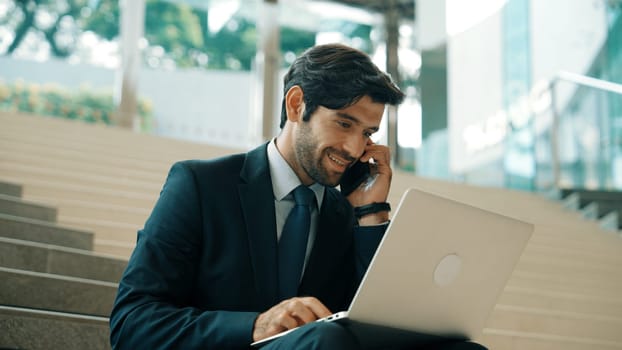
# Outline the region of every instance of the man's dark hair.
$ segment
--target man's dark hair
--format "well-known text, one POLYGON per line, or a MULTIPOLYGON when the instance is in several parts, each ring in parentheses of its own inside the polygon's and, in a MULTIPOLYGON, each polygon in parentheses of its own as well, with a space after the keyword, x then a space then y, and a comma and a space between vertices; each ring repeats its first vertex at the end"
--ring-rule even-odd
POLYGON ((372 62, 368 55, 358 50, 339 44, 327 44, 313 47, 305 51, 292 65, 284 78, 284 95, 282 104, 280 128, 284 126, 287 119, 285 104, 285 96, 290 88, 296 85, 300 86, 304 94, 305 111, 303 117, 303 121, 308 121, 311 115, 320 105, 330 109, 342 109, 354 104, 361 98, 367 95, 375 102, 393 105, 398 105, 403 101, 404 95, 387 74, 379 70, 377 66, 372 62))

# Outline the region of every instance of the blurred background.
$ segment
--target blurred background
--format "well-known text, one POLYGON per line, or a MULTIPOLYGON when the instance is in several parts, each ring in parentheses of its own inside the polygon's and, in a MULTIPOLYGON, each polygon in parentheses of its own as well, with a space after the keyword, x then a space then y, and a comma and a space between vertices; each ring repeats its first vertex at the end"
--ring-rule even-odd
POLYGON ((338 42, 366 51, 381 68, 389 72, 407 94, 407 101, 396 110, 389 108, 378 141, 392 146, 396 168, 421 176, 488 186, 537 191, 566 187, 615 190, 622 188, 622 0, 390 0, 322 1, 294 0, 0 0, 0 110, 24 112, 123 126, 139 132, 236 149, 247 149, 277 134, 283 74, 299 53, 315 44, 338 42))
MULTIPOLYGON (((119 279, 136 244, 136 233, 148 219, 172 163, 184 159, 207 159, 250 149, 277 135, 282 95, 282 77, 295 58, 312 45, 337 42, 363 50, 405 90, 408 98, 400 107, 388 107, 376 140, 391 147, 394 165, 393 179, 388 201, 396 205, 406 189, 413 187, 534 224, 536 228, 477 341, 491 349, 522 350, 622 350, 622 104, 622 0, 49 0, 0 0, 0 349, 109 349, 109 318, 119 279)), ((432 235, 435 231, 415 228, 413 234, 432 235)), ((455 234, 470 234, 468 227, 455 234)))

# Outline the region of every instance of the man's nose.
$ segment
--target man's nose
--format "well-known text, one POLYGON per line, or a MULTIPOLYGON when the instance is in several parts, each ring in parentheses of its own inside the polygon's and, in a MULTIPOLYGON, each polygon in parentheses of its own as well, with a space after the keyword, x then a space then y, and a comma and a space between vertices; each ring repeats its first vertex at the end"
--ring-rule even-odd
POLYGON ((357 159, 363 155, 367 141, 367 139, 361 136, 351 135, 347 139, 344 143, 344 147, 348 154, 353 157, 357 159))

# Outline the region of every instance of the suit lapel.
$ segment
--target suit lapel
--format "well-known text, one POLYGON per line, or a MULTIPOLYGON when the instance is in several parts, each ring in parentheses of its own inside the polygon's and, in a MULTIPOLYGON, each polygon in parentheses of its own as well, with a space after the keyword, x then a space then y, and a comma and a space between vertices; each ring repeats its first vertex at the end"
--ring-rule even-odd
POLYGON ((260 306, 265 308, 275 305, 278 300, 277 245, 274 200, 267 157, 266 144, 247 154, 245 162, 241 172, 241 177, 243 181, 239 186, 239 193, 249 241, 250 255, 253 267, 254 278, 257 294, 260 299, 260 306))

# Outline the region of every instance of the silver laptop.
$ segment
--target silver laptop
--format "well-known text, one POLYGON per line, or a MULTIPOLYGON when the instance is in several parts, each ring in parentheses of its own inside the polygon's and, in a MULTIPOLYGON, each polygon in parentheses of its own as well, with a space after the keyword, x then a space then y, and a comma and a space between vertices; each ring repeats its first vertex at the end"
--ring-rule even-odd
MULTIPOLYGON (((417 189, 409 189, 404 194, 381 243, 348 310, 317 321, 338 321, 348 325, 364 344, 377 343, 381 346, 386 338, 394 340, 403 336, 405 342, 424 341, 451 338, 472 339, 481 334, 489 316, 533 232, 534 225, 417 189)), ((259 346, 289 331, 250 345, 259 346)))

